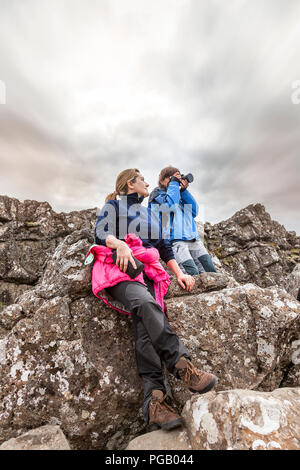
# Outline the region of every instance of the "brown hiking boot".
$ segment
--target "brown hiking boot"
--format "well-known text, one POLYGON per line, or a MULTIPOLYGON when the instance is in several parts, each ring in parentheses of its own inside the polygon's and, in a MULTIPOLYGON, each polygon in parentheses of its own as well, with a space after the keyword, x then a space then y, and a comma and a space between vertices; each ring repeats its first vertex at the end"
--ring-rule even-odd
POLYGON ((212 374, 198 369, 188 360, 182 356, 175 366, 181 379, 185 382, 191 392, 196 393, 202 394, 207 392, 212 389, 218 380, 216 376, 212 374))
POLYGON ((182 425, 182 419, 174 409, 166 403, 167 393, 166 395, 160 390, 152 390, 152 398, 149 404, 149 423, 150 431, 156 430, 158 429, 169 430, 173 429, 182 425))

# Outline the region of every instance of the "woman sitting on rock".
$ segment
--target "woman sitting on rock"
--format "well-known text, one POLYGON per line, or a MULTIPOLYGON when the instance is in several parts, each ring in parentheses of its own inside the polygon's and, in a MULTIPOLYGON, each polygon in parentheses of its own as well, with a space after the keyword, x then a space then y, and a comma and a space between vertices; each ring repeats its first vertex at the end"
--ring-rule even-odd
POLYGON ((119 174, 116 181, 115 192, 109 195, 97 219, 95 230, 95 240, 97 244, 92 247, 89 253, 93 254, 95 260, 93 268, 93 291, 95 295, 104 288, 112 298, 122 303, 132 316, 134 330, 137 370, 144 383, 144 400, 142 408, 145 421, 149 424, 151 430, 160 428, 170 430, 182 424, 182 419, 169 404, 163 377, 161 360, 165 362, 168 371, 184 382, 193 393, 205 393, 215 385, 217 378, 212 374, 199 370, 191 363, 189 353, 177 335, 172 331, 164 310, 164 296, 170 282, 169 276, 159 262, 159 255, 176 276, 178 282, 182 288, 191 291, 195 282, 193 277, 182 272, 175 259, 170 242, 159 238, 158 222, 147 207, 141 205, 142 200, 149 195, 148 186, 138 169, 126 169, 119 174), (134 257, 144 263, 144 270, 136 277, 131 278, 127 273, 128 268, 137 269, 134 257), (116 250, 116 261, 112 259, 113 250, 116 250))

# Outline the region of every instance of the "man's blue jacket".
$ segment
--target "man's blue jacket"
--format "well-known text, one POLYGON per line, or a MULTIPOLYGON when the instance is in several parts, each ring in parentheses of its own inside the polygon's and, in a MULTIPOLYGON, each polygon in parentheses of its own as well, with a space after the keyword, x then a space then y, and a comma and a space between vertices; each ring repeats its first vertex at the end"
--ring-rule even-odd
POLYGON ((175 181, 171 181, 169 184, 167 189, 161 186, 154 189, 150 194, 148 206, 153 211, 159 212, 159 215, 163 237, 174 241, 200 239, 196 224, 194 219, 198 213, 198 206, 195 199, 187 189, 182 191, 181 192, 179 182, 175 181))

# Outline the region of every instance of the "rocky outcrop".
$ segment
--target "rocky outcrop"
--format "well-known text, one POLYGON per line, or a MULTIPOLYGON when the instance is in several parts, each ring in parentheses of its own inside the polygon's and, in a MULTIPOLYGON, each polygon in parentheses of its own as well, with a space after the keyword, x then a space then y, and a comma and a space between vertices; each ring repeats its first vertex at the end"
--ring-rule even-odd
POLYGON ((57 214, 47 202, 40 202, 29 200, 22 202, 15 198, 10 198, 6 196, 0 196, 0 308, 13 303, 18 295, 27 290, 38 282, 42 274, 47 261, 63 238, 77 229, 87 228, 90 232, 94 225, 96 217, 96 209, 57 214))
POLYGON ((282 387, 300 387, 300 331, 297 336, 298 339, 294 340, 291 345, 292 351, 291 362, 289 366, 286 371, 281 384, 282 387))
POLYGON ((284 287, 290 294, 296 298, 298 297, 300 288, 300 263, 298 263, 290 274, 287 276, 284 287))
POLYGON ((202 397, 196 396, 186 403, 182 415, 184 419, 191 444, 193 449, 202 450, 295 450, 300 448, 300 388, 281 388, 268 393, 264 393, 248 390, 233 390, 216 393, 212 391, 202 397))
MULTIPOLYGON (((218 376, 219 380, 217 390, 236 388, 258 389, 268 391, 279 387, 285 376, 287 370, 292 366, 293 342, 299 338, 300 324, 300 304, 283 290, 276 287, 265 289, 260 288, 252 284, 224 289, 218 292, 212 292, 167 300, 168 315, 173 328, 183 338, 197 366, 213 372, 218 376)), ((173 387, 173 394, 182 405, 192 395, 182 387, 181 383, 170 377, 170 381, 173 387)))
MULTIPOLYGON (((108 307, 91 294, 91 267, 83 264, 90 242, 85 229, 63 238, 46 265, 43 277, 35 287, 18 298, 17 303, 1 311, 2 325, 8 333, 0 343, 0 422, 1 426, 0 437, 2 441, 45 423, 59 425, 68 438, 72 448, 122 448, 134 437, 145 430, 140 411, 142 396, 142 384, 136 373, 131 320, 108 307)), ((291 360, 291 346, 299 330, 300 304, 284 291, 277 288, 262 289, 253 285, 227 287, 231 282, 229 275, 208 273, 199 275, 197 282, 198 293, 169 298, 166 302, 171 325, 187 345, 196 364, 207 370, 213 370, 219 377, 218 389, 249 388, 268 390, 278 387, 291 360)), ((173 396, 182 407, 191 394, 175 378, 170 377, 173 396)), ((174 287, 174 296, 179 294, 174 287)))
POLYGON ((13 438, 5 442, 0 446, 0 450, 70 450, 69 444, 66 438, 58 426, 45 425, 39 428, 34 429, 16 438, 13 438))
MULTIPOLYGON (((55 214, 47 203, 21 202, 2 197, 0 208, 1 229, 7 225, 7 230, 3 230, 0 246, 3 254, 14 239, 19 242, 22 249, 31 253, 26 259, 16 258, 18 266, 35 274, 34 280, 10 276, 16 251, 4 258, 0 294, 8 292, 7 285, 19 287, 6 297, 0 313, 0 443, 19 436, 27 431, 44 425, 59 426, 73 449, 124 449, 132 439, 146 432, 140 409, 143 396, 142 383, 136 372, 131 318, 108 307, 91 293, 91 265, 84 266, 85 256, 93 240, 92 231, 95 219, 95 210, 66 214, 55 214), (35 237, 37 250, 34 257, 26 238, 35 237), (40 226, 25 227, 20 220, 22 212, 25 222, 41 222, 40 226), (45 255, 43 259, 40 250, 44 247, 45 255), (29 207, 35 208, 31 213, 29 207)), ((283 386, 293 387, 298 385, 298 346, 300 326, 300 303, 283 288, 275 286, 263 288, 251 283, 241 284, 222 268, 216 273, 204 273, 196 277, 196 284, 192 293, 185 292, 173 281, 166 296, 167 311, 172 328, 178 333, 189 350, 193 360, 199 367, 217 374, 219 378, 217 393, 235 388, 268 392, 283 386)), ((192 396, 176 378, 169 375, 170 390, 180 410, 192 396)))
MULTIPOLYGON (((229 275, 225 272, 226 273, 206 273, 205 276, 195 276, 195 284, 193 288, 193 296, 203 293, 220 291, 226 288, 239 286, 239 284, 229 275)), ((182 289, 177 282, 172 282, 169 287, 168 291, 165 297, 165 299, 175 298, 179 297, 183 297, 190 294, 190 293, 182 289)), ((173 274, 173 281, 175 279, 173 274)))
MULTIPOLYGON (((47 202, 40 202, 29 200, 22 202, 15 198, 0 195, 0 310, 11 303, 22 293, 38 283, 43 273, 46 263, 64 237, 76 230, 87 229, 93 241, 92 231, 96 220, 96 208, 68 213, 56 213, 47 202)), ((287 277, 292 271, 300 260, 300 237, 293 232, 286 231, 284 227, 277 222, 272 220, 262 204, 257 204, 246 207, 227 220, 214 225, 208 223, 204 224, 205 242, 215 260, 218 272, 226 271, 240 283, 252 282, 262 287, 268 287, 272 285, 278 285, 291 291, 287 285, 287 277), (221 262, 220 267, 217 260, 221 262)))
POLYGON ((195 450, 300 450, 300 388, 282 388, 269 392, 262 392, 238 389, 217 392, 213 391, 209 392, 204 395, 194 395, 186 403, 182 412, 184 427, 171 432, 155 431, 140 436, 129 443, 127 450, 170 450, 174 449, 195 450))
POLYGON ((254 204, 239 211, 227 220, 213 225, 205 224, 205 240, 209 251, 217 256, 228 273, 241 283, 253 282, 261 287, 268 287, 274 285, 285 287, 286 278, 300 260, 300 237, 294 232, 289 232, 281 225, 272 219, 261 204, 254 204))
POLYGON ((1 425, 0 440, 5 440, 31 428, 38 427, 45 423, 59 425, 67 435, 73 448, 110 448, 121 447, 126 435, 135 437, 144 426, 139 413, 142 391, 135 368, 132 333, 130 321, 108 307, 91 294, 91 267, 83 264, 90 242, 86 230, 65 237, 45 267, 45 273, 39 284, 19 297, 18 303, 8 307, 1 312, 2 326, 7 328, 6 335, 0 343, 0 421, 1 425))

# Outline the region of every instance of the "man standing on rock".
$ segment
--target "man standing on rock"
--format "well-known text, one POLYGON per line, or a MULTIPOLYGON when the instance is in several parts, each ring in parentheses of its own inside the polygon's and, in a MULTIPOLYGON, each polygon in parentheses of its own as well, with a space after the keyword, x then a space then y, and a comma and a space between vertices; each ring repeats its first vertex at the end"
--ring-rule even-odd
POLYGON ((188 190, 189 180, 182 177, 179 169, 169 166, 161 170, 158 182, 159 186, 153 190, 149 197, 149 207, 159 216, 163 237, 171 241, 172 246, 176 260, 182 271, 191 275, 195 275, 204 272, 217 272, 211 258, 199 236, 196 224, 194 219, 198 213, 198 206, 193 196, 188 190))

